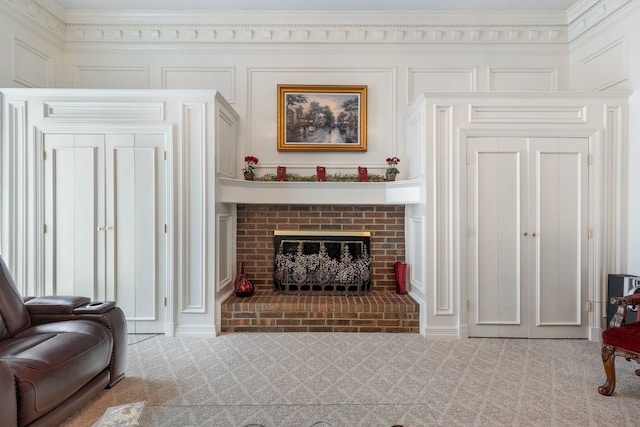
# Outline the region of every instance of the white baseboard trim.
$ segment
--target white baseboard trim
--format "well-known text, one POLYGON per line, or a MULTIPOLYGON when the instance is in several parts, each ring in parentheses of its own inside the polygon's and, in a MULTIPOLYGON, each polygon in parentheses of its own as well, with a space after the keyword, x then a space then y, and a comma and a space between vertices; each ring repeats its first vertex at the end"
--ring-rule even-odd
POLYGON ((216 333, 215 326, 211 325, 189 325, 187 326, 178 326, 175 330, 175 337, 215 337, 216 333))

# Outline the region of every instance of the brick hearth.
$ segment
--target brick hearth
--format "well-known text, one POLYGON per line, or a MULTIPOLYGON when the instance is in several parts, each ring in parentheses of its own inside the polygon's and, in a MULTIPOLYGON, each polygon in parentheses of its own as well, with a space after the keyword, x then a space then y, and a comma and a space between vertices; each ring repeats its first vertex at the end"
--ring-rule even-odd
POLYGON ((222 304, 222 332, 258 331, 281 332, 419 332, 419 306, 407 295, 396 295, 393 262, 405 260, 404 233, 404 206, 374 205, 237 205, 237 260, 245 264, 245 271, 256 288, 255 294, 247 298, 231 297, 222 304), (273 291, 273 230, 371 231, 372 291, 363 295, 286 295, 273 291))
POLYGON ((222 332, 383 332, 419 332, 419 324, 418 305, 407 295, 399 295, 389 292, 378 292, 374 291, 362 296, 285 295, 269 291, 261 290, 249 298, 232 297, 225 302, 222 317, 222 332))

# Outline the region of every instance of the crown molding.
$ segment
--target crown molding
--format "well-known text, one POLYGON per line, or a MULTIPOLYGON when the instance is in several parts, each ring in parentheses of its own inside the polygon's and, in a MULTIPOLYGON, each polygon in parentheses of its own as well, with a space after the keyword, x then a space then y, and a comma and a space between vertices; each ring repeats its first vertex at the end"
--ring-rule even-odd
POLYGON ((40 2, 33 0, 2 0, 0 3, 0 13, 20 20, 32 28, 34 32, 45 33, 47 37, 53 36, 60 42, 64 42, 67 34, 66 23, 56 14, 51 12, 50 9, 44 6, 40 2))
POLYGON ((485 12, 475 11, 344 11, 301 11, 297 10, 279 11, 182 11, 99 11, 73 10, 67 12, 66 23, 71 24, 132 24, 136 25, 153 24, 176 24, 180 25, 197 24, 227 25, 296 24, 304 26, 315 25, 424 25, 452 25, 456 26, 475 25, 567 25, 567 16, 565 11, 530 11, 526 12, 500 11, 485 12))
POLYGON ((450 12, 405 12, 371 11, 338 13, 326 11, 316 12, 282 11, 276 12, 200 11, 196 12, 180 11, 111 12, 101 11, 64 11, 50 0, 1 0, 0 7, 18 15, 37 31, 45 31, 61 41, 76 45, 101 43, 159 45, 168 43, 189 44, 302 44, 309 43, 332 44, 475 44, 514 44, 562 44, 567 42, 566 13, 546 11, 522 14, 510 12, 475 13, 466 11, 450 12))
POLYGON ((555 44, 567 43, 567 28, 552 26, 452 26, 436 25, 404 26, 400 25, 370 26, 274 25, 185 25, 165 24, 138 26, 129 25, 68 25, 67 42, 94 42, 195 43, 271 43, 278 44, 289 43, 368 44, 555 44))
POLYGON ((262 44, 345 44, 506 45, 556 45, 570 43, 624 8, 639 4, 640 0, 581 0, 567 11, 496 12, 444 11, 425 12, 419 11, 400 12, 376 11, 348 12, 254 11, 155 11, 117 12, 64 10, 51 0, 1 0, 0 9, 19 16, 37 31, 54 35, 59 41, 80 44, 88 43, 132 44, 201 43, 262 44))
POLYGON ((568 25, 568 40, 571 42, 575 41, 588 32, 612 17, 631 7, 640 5, 640 0, 581 0, 567 11, 568 25))
POLYGON ((351 12, 337 14, 333 12, 262 12, 258 13, 238 12, 207 12, 195 14, 186 12, 166 13, 111 13, 98 15, 85 12, 68 13, 67 40, 73 42, 216 43, 234 43, 283 44, 287 43, 366 44, 559 44, 567 43, 566 15, 562 13, 542 12, 522 15, 509 12, 482 14, 467 12, 415 12, 411 13, 351 12))

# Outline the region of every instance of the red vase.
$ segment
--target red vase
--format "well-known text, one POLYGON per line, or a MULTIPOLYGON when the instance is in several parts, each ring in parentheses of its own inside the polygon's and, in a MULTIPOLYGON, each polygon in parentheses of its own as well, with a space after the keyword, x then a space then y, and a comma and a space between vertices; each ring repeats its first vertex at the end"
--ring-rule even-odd
POLYGON ((403 262, 395 262, 394 267, 395 271, 396 283, 396 293, 402 295, 407 294, 406 283, 406 274, 407 264, 403 262))
POLYGON ((234 283, 234 291, 237 297, 247 297, 253 294, 254 290, 254 286, 248 279, 245 273, 244 266, 241 262, 238 268, 238 273, 234 283))

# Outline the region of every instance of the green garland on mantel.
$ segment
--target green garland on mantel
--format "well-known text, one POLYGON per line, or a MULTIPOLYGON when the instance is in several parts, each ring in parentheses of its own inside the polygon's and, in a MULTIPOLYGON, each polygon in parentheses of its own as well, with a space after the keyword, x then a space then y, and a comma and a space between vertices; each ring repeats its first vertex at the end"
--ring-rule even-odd
MULTIPOLYGON (((326 174, 326 182, 358 182, 358 174, 326 174)), ((308 176, 303 176, 293 173, 286 173, 287 181, 296 182, 316 182, 317 177, 316 175, 308 176)), ((277 181, 277 175, 273 174, 266 174, 261 177, 255 176, 254 181, 277 181)), ((370 174, 368 177, 369 182, 385 182, 386 180, 385 176, 381 175, 370 174)))

